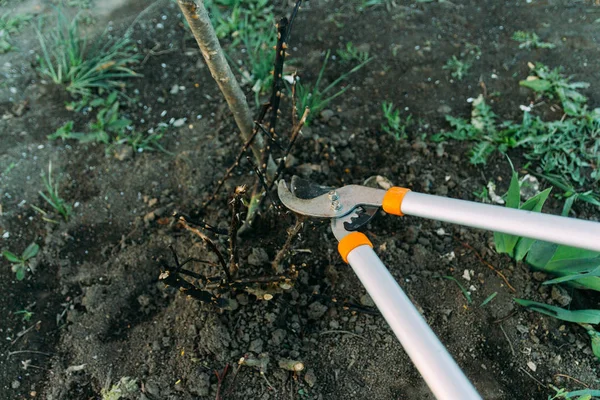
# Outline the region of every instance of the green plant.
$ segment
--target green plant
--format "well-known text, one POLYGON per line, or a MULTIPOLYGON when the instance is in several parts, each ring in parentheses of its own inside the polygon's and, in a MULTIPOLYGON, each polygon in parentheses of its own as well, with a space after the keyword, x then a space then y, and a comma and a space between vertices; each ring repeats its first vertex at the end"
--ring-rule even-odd
POLYGON ((19 33, 26 24, 31 20, 32 16, 25 14, 16 14, 11 16, 8 12, 0 16, 0 54, 6 53, 14 49, 11 40, 11 35, 15 35, 19 33))
POLYGON ((361 63, 366 61, 370 58, 368 52, 359 50, 352 42, 346 42, 346 49, 341 49, 336 52, 337 56, 344 62, 350 63, 351 62, 357 62, 361 63))
POLYGON ((48 168, 48 174, 46 175, 42 174, 42 179, 47 193, 42 192, 44 191, 39 191, 40 196, 57 212, 67 221, 70 215, 71 209, 59 195, 59 183, 54 181, 52 175, 52 164, 50 161, 48 168))
POLYGON ((406 139, 407 135, 406 129, 412 125, 412 115, 408 115, 403 122, 399 111, 395 108, 392 102, 385 102, 385 100, 382 104, 382 108, 385 120, 385 122, 381 126, 382 130, 391 135, 397 140, 406 139))
POLYGON ((248 1, 236 0, 217 0, 208 4, 210 12, 210 17, 218 37, 222 39, 227 38, 232 41, 230 49, 237 51, 240 55, 242 82, 251 85, 252 89, 255 94, 255 101, 258 106, 260 95, 266 92, 272 84, 272 77, 271 73, 275 56, 274 46, 276 42, 276 32, 274 28, 275 17, 270 0, 252 0, 248 1))
POLYGON ((339 77, 322 90, 319 88, 331 52, 328 50, 314 86, 303 85, 300 80, 296 82, 296 91, 298 98, 298 112, 300 117, 305 108, 309 108, 311 112, 305 123, 308 126, 311 115, 318 115, 324 108, 328 104, 333 100, 343 94, 350 86, 347 86, 332 94, 330 94, 340 83, 359 70, 365 65, 373 59, 371 58, 361 63, 339 77))
POLYGON ((137 382, 137 380, 129 377, 122 377, 116 384, 109 388, 110 384, 105 385, 105 387, 101 389, 102 400, 119 400, 125 398, 129 398, 133 395, 139 393, 139 388, 137 382))
POLYGON ((20 310, 13 313, 15 315, 22 315, 22 321, 27 322, 25 321, 29 321, 34 314, 34 313, 28 310, 24 309, 22 310, 20 310))
POLYGON ((16 279, 20 281, 24 279, 26 271, 29 266, 29 260, 36 256, 38 254, 40 247, 35 243, 31 243, 23 252, 19 257, 17 255, 7 250, 3 251, 2 256, 12 263, 11 269, 16 275, 16 279))
POLYGON ((532 32, 522 31, 516 31, 512 37, 513 40, 519 42, 519 48, 522 49, 543 48, 547 49, 551 49, 556 47, 554 44, 546 42, 541 41, 539 37, 536 33, 532 32))
POLYGON ((600 398, 600 390, 586 389, 574 391, 567 391, 563 388, 558 388, 552 385, 548 385, 557 393, 548 396, 548 400, 570 399, 575 400, 589 400, 596 399, 600 398))
POLYGON ((470 161, 474 164, 485 164, 489 156, 495 151, 505 152, 511 148, 522 148, 525 157, 541 170, 542 176, 557 176, 564 180, 565 186, 572 188, 572 193, 581 193, 580 199, 594 203, 594 199, 598 199, 597 183, 600 179, 600 131, 600 108, 589 110, 586 105, 587 98, 576 90, 588 87, 586 82, 571 82, 571 78, 563 76, 558 69, 551 70, 541 64, 532 67, 533 75, 519 83, 523 86, 530 88, 546 98, 559 100, 565 114, 561 119, 545 121, 542 117, 533 115, 531 107, 522 106, 523 116, 521 123, 506 121, 501 122, 486 103, 484 97, 480 95, 473 103, 472 115, 470 120, 445 116, 453 129, 451 132, 443 132, 432 136, 432 140, 437 141, 448 139, 475 141, 470 153, 470 161))
POLYGON ((451 76, 461 81, 467 74, 472 65, 469 61, 459 59, 455 56, 452 56, 446 63, 442 68, 451 72, 451 76))
POLYGON ((98 97, 90 101, 82 101, 74 103, 74 107, 79 108, 86 107, 89 111, 97 109, 95 119, 89 123, 87 132, 73 132, 73 121, 69 121, 46 137, 50 140, 75 140, 81 143, 101 143, 107 146, 107 152, 115 145, 130 145, 137 152, 158 150, 170 154, 159 142, 164 135, 167 125, 162 123, 156 128, 151 128, 145 134, 132 128, 132 121, 121 116, 120 103, 116 92, 112 92, 106 98, 98 97))
POLYGON ((66 85, 67 90, 74 94, 88 96, 97 90, 113 91, 124 87, 123 79, 140 76, 128 66, 138 62, 140 58, 127 35, 119 39, 107 39, 106 31, 93 45, 88 46, 87 39, 79 29, 77 17, 69 21, 62 12, 57 11, 56 25, 43 35, 40 28, 36 30, 40 45, 42 55, 38 57, 39 66, 38 70, 42 75, 50 77, 57 84, 66 85))

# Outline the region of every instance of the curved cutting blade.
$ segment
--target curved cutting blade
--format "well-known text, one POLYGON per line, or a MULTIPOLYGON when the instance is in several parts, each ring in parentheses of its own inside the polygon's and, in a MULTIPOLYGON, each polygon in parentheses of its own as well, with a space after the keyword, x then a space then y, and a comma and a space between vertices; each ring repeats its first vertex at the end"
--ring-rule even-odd
POLYGON ((380 207, 382 203, 386 190, 375 189, 357 185, 349 185, 329 192, 310 199, 305 199, 297 197, 291 193, 284 180, 280 180, 278 184, 278 194, 281 201, 289 209, 299 214, 307 215, 316 217, 337 218, 348 214, 354 210, 357 206, 365 206, 380 207))

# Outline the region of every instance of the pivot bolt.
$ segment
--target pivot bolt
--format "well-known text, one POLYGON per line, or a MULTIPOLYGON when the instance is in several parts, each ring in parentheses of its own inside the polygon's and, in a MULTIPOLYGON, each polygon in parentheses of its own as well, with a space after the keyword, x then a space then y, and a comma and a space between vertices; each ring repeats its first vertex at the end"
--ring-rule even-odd
POLYGON ((328 194, 329 199, 333 202, 339 199, 339 196, 335 190, 331 190, 328 194))

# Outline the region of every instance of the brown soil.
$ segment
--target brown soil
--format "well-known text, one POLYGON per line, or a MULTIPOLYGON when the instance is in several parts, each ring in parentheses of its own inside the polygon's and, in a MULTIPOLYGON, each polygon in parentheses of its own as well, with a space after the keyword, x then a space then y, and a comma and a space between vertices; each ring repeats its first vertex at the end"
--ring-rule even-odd
MULTIPOLYGON (((43 247, 25 281, 17 282, 6 260, 0 262, 0 329, 5 343, 0 347, 0 399, 99 399, 101 390, 126 376, 137 379, 140 388, 131 399, 214 399, 218 390, 226 399, 431 399, 431 394, 381 316, 364 307, 348 310, 333 298, 360 305, 366 293, 350 268, 337 256, 335 240, 324 221, 308 220, 283 263, 300 269, 294 287, 266 302, 244 293, 232 293, 240 307, 228 312, 189 298, 158 282, 161 264, 171 263, 169 244, 183 257, 210 258, 203 244, 168 218, 176 209, 205 219, 214 225, 229 226, 228 200, 235 184, 253 184, 252 174, 243 167, 208 210, 200 208, 241 147, 228 111, 190 35, 185 32, 176 3, 164 2, 142 18, 134 36, 144 54, 157 45, 171 51, 149 56, 138 70, 145 77, 129 82, 128 91, 137 97, 124 113, 143 129, 177 118, 188 118, 183 128, 170 127, 162 143, 173 155, 156 152, 133 153, 120 162, 101 146, 47 141, 46 136, 71 118, 82 129, 91 117, 67 112, 62 105, 69 99, 62 88, 43 82, 33 69, 34 57, 25 51, 1 56, 0 137, 0 246, 18 253, 34 240, 43 247), (42 188, 40 173, 51 162, 62 175, 62 196, 76 206, 69 222, 45 223, 31 206, 47 207, 37 193, 42 188), (268 353, 267 383, 255 369, 244 367, 235 375, 239 358, 248 353, 268 353), (302 359, 307 369, 296 375, 277 367, 280 358, 302 359), (28 322, 13 312, 28 307, 35 313, 28 322), (25 100, 29 103, 23 115, 14 115, 14 107, 25 100), (220 389, 215 373, 231 367, 220 389), (176 95, 169 94, 173 85, 186 87, 176 95)), ((552 67, 562 65, 579 80, 591 82, 590 104, 599 104, 600 61, 597 56, 600 8, 591 1, 485 1, 425 2, 399 1, 388 11, 383 5, 358 12, 354 1, 307 2, 296 20, 291 47, 303 80, 314 81, 327 49, 342 49, 349 40, 377 57, 351 79, 351 89, 329 106, 334 115, 325 122, 317 116, 298 141, 284 178, 297 174, 331 187, 361 182, 377 174, 417 191, 477 201, 473 194, 492 178, 505 191, 509 168, 503 156, 496 154, 484 168, 470 166, 464 145, 437 145, 421 138, 445 128, 444 115, 468 116, 471 108, 466 99, 486 91, 496 113, 507 119, 519 119, 519 105, 531 101, 531 92, 519 88, 517 81, 527 76, 527 62, 540 61, 552 67), (380 129, 384 99, 408 110, 421 123, 411 129, 408 140, 396 141, 380 129), (443 64, 468 43, 480 46, 482 53, 463 82, 452 81, 443 64), (511 33, 520 29, 534 32, 557 45, 556 50, 520 50, 511 33)), ((375 249, 485 399, 545 399, 553 393, 548 384, 574 389, 597 385, 597 364, 584 329, 519 308, 513 301, 514 296, 553 303, 550 288, 541 286, 527 266, 493 252, 492 234, 410 217, 398 218, 379 216, 366 229, 375 249), (469 305, 456 283, 441 277, 452 276, 471 289, 473 303, 469 305), (504 274, 516 291, 512 292, 487 263, 504 274), (479 304, 495 291, 499 294, 483 308, 479 304), (470 282, 462 278, 465 269, 474 272, 470 282)), ((262 212, 253 231, 240 241, 243 276, 271 274, 269 264, 249 265, 248 256, 263 249, 272 261, 295 217, 269 208, 262 212)), ((119 6, 106 16, 123 30, 148 3, 134 1, 119 6)), ((598 295, 572 290, 573 308, 598 308, 598 295)), ((324 75, 329 82, 350 68, 336 59, 324 75)), ((597 216, 597 210, 578 203, 575 212, 582 218, 597 216)), ((36 48, 34 37, 23 34, 21 49, 36 48)), ((196 268, 205 275, 219 275, 218 268, 196 268)), ((510 154, 519 167, 521 154, 510 154)), ((556 199, 550 208, 561 209, 556 199)))

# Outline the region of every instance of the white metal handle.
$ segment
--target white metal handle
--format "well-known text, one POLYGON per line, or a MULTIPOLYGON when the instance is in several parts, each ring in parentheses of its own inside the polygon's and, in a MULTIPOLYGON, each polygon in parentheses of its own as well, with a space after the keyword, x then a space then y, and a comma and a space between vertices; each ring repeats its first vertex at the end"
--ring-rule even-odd
POLYGON ((407 353, 431 390, 438 400, 481 400, 481 397, 431 329, 370 246, 366 245, 361 245, 350 251, 347 256, 347 260, 401 343, 407 353))
POLYGON ((406 193, 401 204, 401 210, 404 214, 442 221, 477 228, 521 236, 594 251, 600 251, 600 223, 595 222, 497 206, 412 192, 406 193))

